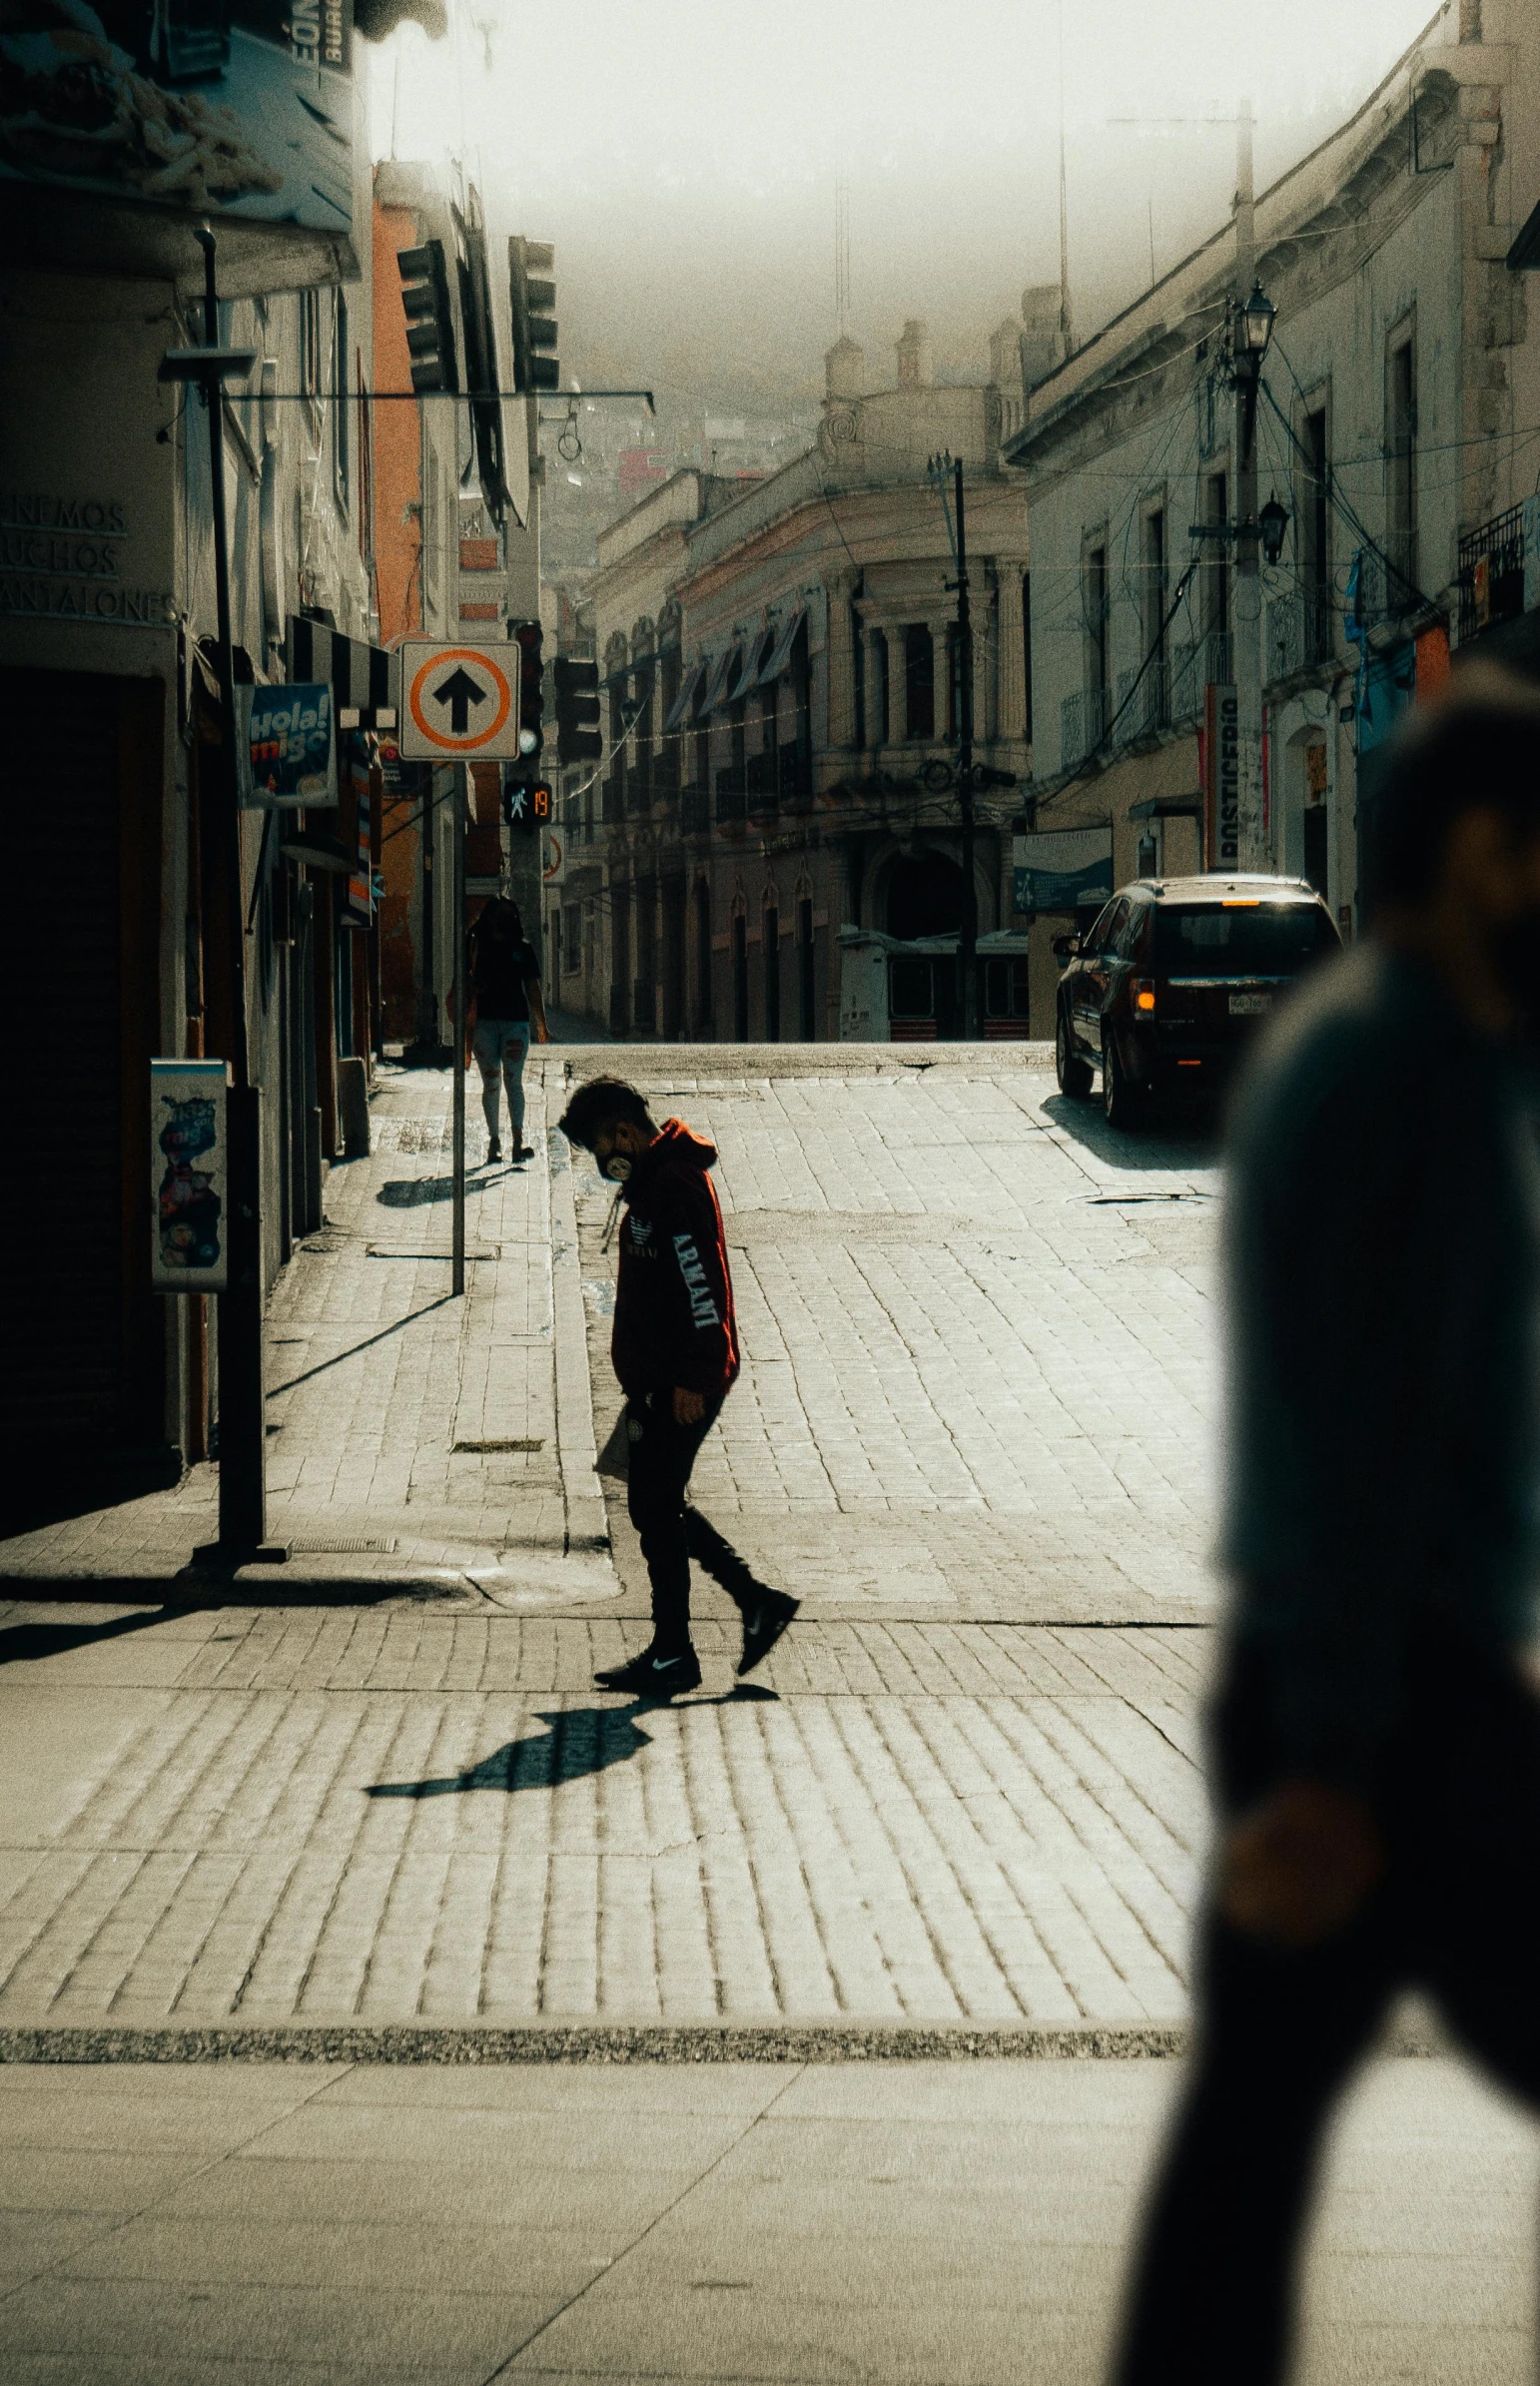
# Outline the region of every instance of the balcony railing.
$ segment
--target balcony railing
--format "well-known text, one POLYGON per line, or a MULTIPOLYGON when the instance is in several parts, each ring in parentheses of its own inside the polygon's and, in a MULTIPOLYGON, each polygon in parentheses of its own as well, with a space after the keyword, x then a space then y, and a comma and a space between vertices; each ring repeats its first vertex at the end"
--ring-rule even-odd
POLYGON ((1233 671, 1231 640, 1228 632, 1210 632, 1194 640, 1177 643, 1172 647, 1169 666, 1169 718, 1172 723, 1183 723, 1197 718, 1202 713, 1205 687, 1209 684, 1230 685, 1233 671))
POLYGON ((697 783, 686 784, 680 793, 680 824, 683 835, 699 835, 708 831, 710 824, 710 794, 706 787, 697 783))
POLYGON ((1458 636, 1461 643, 1490 627, 1521 616, 1525 608, 1525 545, 1522 507, 1513 507, 1458 539, 1458 636))
POLYGON ((1061 706, 1061 766, 1068 769, 1077 767, 1105 736, 1109 710, 1109 691, 1105 688, 1091 688, 1063 698, 1061 706))
POLYGON ((745 816, 746 788, 746 773, 744 765, 732 764, 719 767, 715 774, 716 818, 719 823, 741 822, 745 816))
POLYGON ((773 751, 749 755, 744 766, 744 784, 747 809, 757 815, 775 809, 778 801, 778 755, 773 751))
POLYGON ((1133 666, 1120 673, 1117 705, 1112 716, 1115 739, 1121 744, 1167 727, 1170 718, 1168 661, 1162 655, 1151 660, 1140 677, 1140 665, 1133 666))
POLYGON ((796 745, 781 748, 778 755, 778 782, 780 803, 786 807, 804 805, 811 800, 813 790, 811 757, 796 745))
POLYGON ((1271 681, 1331 659, 1334 647, 1334 608, 1327 588, 1306 588, 1291 591, 1269 601, 1267 606, 1264 680, 1271 681))

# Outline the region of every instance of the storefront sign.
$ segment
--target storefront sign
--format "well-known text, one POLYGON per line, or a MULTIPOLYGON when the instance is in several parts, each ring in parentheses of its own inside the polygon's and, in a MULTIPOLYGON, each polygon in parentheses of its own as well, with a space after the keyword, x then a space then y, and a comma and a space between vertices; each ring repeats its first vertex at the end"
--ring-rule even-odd
POLYGON ((1203 777, 1205 867, 1210 870, 1233 870, 1239 866, 1239 816, 1237 699, 1234 687, 1210 683, 1204 689, 1204 725, 1201 746, 1203 777))
POLYGON ((347 235, 353 220, 352 0, 248 0, 235 17, 223 0, 183 0, 174 9, 144 5, 142 0, 15 1, 0 32, 0 177, 208 218, 230 216, 347 235))
POLYGON ((123 568, 131 527, 123 502, 100 496, 79 497, 39 491, 0 490, 0 618, 12 616, 164 628, 176 618, 171 592, 124 585, 123 568))
POLYGON ((1094 900, 1103 901, 1113 893, 1113 830, 1110 822, 1089 827, 1022 834, 1014 838, 1015 908, 1020 915, 1041 912, 1069 913, 1094 900))
POLYGON ((335 750, 333 690, 323 683, 273 686, 238 685, 235 692, 242 725, 240 751, 244 762, 243 803, 251 809, 334 807, 339 801, 335 750))
POLYGON ((228 1284, 228 1218, 226 1101, 229 1067, 223 1060, 155 1060, 151 1061, 151 1276, 154 1289, 165 1292, 223 1292, 228 1284))

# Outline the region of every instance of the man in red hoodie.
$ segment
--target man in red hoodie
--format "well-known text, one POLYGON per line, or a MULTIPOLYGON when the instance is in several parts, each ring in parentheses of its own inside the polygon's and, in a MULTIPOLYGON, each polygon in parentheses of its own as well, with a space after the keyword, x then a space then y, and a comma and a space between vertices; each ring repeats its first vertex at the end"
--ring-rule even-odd
POLYGON ((667 1699, 698 1686, 703 1677, 689 1632, 689 1565, 692 1554, 729 1593, 743 1617, 743 1647, 737 1673, 744 1676, 775 1646, 800 1603, 758 1582, 742 1559, 686 1498, 693 1462, 740 1369, 731 1282, 719 1203, 708 1173, 717 1159, 715 1148, 674 1118, 656 1127, 640 1092, 619 1079, 599 1076, 578 1088, 559 1125, 570 1142, 591 1152, 602 1174, 621 1188, 623 1214, 611 1359, 627 1402, 628 1506, 652 1583, 653 1639, 638 1657, 594 1676, 599 1687, 667 1699))

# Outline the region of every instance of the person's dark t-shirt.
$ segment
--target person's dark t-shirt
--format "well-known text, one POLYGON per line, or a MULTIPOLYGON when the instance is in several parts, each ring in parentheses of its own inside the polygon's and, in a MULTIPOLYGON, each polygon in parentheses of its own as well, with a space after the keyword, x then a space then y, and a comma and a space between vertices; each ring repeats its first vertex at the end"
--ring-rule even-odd
POLYGON ((1530 1636, 1540 1556, 1540 1206, 1535 1078, 1522 1056, 1468 1027, 1430 970, 1369 941, 1324 969, 1291 1002, 1262 1041, 1234 1111, 1227 1195, 1230 1410, 1223 1556, 1235 1580, 1231 1629, 1264 1667, 1286 1770, 1368 1784, 1399 1712, 1408 1649, 1415 1641, 1504 1652, 1530 1636))
POLYGON ((529 1020, 528 983, 539 983, 538 961, 531 945, 520 939, 485 938, 472 941, 470 982, 478 1019, 517 1022, 529 1020))

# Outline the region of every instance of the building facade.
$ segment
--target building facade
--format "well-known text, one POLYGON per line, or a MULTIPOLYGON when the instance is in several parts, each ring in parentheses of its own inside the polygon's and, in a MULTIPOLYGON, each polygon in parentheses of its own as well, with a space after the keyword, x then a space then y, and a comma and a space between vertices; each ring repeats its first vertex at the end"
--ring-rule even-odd
MULTIPOLYGON (((606 709, 606 760, 584 792, 567 796, 562 1000, 616 1034, 729 1041, 836 1040, 841 1030, 841 928, 867 928, 905 943, 956 933, 961 910, 962 844, 953 775, 959 723, 957 599, 949 504, 931 460, 942 453, 963 460, 972 605, 975 745, 978 760, 1015 781, 1031 771, 1031 695, 1024 621, 1030 601, 1025 494, 998 456, 1009 407, 1023 405, 1020 326, 995 346, 999 380, 958 388, 933 383, 924 326, 911 322, 899 344, 897 387, 870 392, 862 350, 845 340, 828 354, 823 419, 813 448, 747 487, 678 472, 605 532, 589 596, 606 709)), ((974 870, 979 927, 986 934, 1012 929, 1011 792, 980 798, 974 870)))
MULTIPOLYGON (((13 236, 0 288, 0 682, 19 728, 9 958, 41 1021, 18 1058, 28 1140, 51 1159, 48 1237, 58 1264, 19 1271, 10 1295, 4 1434, 29 1480, 80 1479, 104 1465, 161 1472, 210 1453, 219 1402, 211 1298, 154 1292, 151 1058, 230 1058, 242 1034, 262 1100, 263 1265, 269 1282, 321 1215, 323 1170, 343 1149, 348 1060, 367 1068, 376 1017, 370 852, 378 777, 363 737, 344 741, 342 811, 240 816, 235 888, 218 679, 209 418, 196 389, 160 377, 164 353, 206 342, 199 222, 212 222, 220 297, 219 342, 256 360, 227 384, 222 418, 236 682, 329 679, 340 705, 385 701, 376 589, 368 171, 355 120, 348 11, 334 10, 319 57, 298 22, 273 35, 268 73, 326 101, 315 159, 263 154, 265 118, 240 116, 243 50, 201 53, 196 82, 224 74, 246 146, 166 69, 165 122, 204 128, 172 196, 159 205, 99 186, 90 167, 34 185, 11 161, 5 186, 13 236), (234 919, 244 943, 245 1019, 233 1007, 234 919)), ((109 79, 129 71, 115 50, 99 70, 109 79)), ((140 104, 158 68, 138 61, 140 104)))
MULTIPOLYGON (((1376 753, 1401 707, 1447 669, 1450 644, 1475 631, 1476 547, 1523 539, 1517 507, 1535 477, 1522 430, 1538 419, 1540 341, 1509 253, 1540 192, 1540 25, 1510 0, 1447 7, 1347 124, 1255 201, 1256 275, 1277 312, 1255 417, 1259 499, 1287 513, 1279 554, 1260 571, 1265 866, 1313 881, 1348 934, 1361 917, 1376 753)), ((1234 226, 1218 233, 1031 390, 1026 424, 1005 449, 1028 489, 1034 540, 1033 680, 1038 693, 1036 838, 1074 828, 1106 830, 1112 882, 1215 861, 1212 824, 1233 675, 1233 608, 1248 586, 1232 569, 1236 466, 1228 310, 1235 291, 1234 226)), ((1044 936, 1031 965, 1034 1033, 1052 1035, 1057 969, 1044 936)), ((1490 569, 1480 566, 1485 622, 1491 621, 1490 569)))

